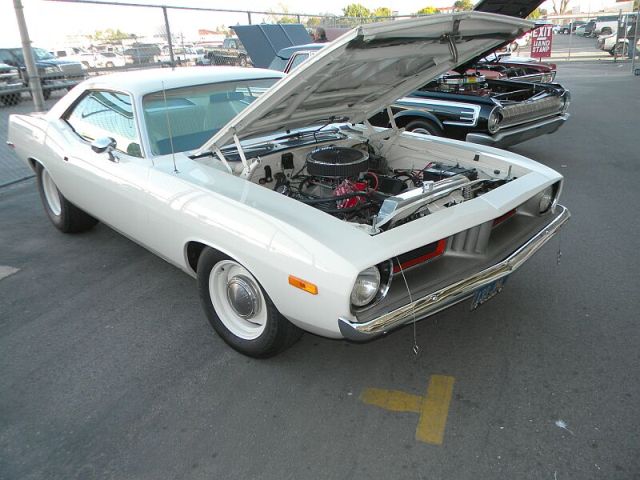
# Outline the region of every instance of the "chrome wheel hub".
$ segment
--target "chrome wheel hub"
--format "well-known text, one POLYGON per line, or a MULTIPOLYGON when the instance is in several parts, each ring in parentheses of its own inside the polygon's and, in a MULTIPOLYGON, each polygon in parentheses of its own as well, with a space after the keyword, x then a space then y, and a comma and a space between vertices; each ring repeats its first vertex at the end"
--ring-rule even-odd
POLYGON ((222 260, 215 264, 210 273, 209 280, 209 292, 213 307, 220 320, 230 332, 240 338, 247 340, 253 340, 259 337, 265 330, 268 318, 265 299, 259 284, 250 272, 240 264, 232 260, 222 260))
POLYGON ((229 279, 227 286, 227 297, 232 308, 236 314, 245 319, 250 319, 260 310, 260 298, 251 280, 243 275, 239 275, 229 279))

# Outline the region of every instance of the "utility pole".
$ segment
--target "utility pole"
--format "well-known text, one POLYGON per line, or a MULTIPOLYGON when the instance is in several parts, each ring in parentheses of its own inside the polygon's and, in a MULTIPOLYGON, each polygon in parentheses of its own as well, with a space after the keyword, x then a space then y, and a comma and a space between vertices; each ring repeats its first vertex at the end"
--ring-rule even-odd
POLYGON ((21 38, 23 54, 29 81, 29 85, 34 105, 35 111, 44 111, 44 100, 38 70, 35 64, 29 36, 24 14, 22 0, 13 0, 16 17, 21 38))
POLYGON ((173 47, 171 34, 167 11, 167 7, 162 5, 162 9, 165 23, 165 28, 166 32, 170 58, 171 67, 175 67, 175 61, 173 47))

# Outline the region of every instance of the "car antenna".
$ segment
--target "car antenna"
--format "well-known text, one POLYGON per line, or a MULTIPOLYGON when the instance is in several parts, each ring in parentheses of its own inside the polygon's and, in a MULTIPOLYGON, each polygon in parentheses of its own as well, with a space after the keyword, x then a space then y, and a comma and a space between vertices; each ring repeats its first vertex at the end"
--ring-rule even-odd
POLYGON ((164 84, 164 81, 162 81, 162 90, 164 102, 166 120, 168 129, 170 146, 171 150, 174 173, 179 173, 176 165, 174 144, 173 143, 173 136, 172 132, 170 119, 168 111, 166 92, 164 84))

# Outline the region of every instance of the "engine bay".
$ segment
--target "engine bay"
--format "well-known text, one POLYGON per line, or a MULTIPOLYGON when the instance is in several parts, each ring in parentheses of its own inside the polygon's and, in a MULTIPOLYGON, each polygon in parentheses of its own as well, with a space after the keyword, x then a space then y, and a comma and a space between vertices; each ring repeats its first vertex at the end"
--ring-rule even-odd
POLYGON ((506 81, 486 79, 485 75, 467 73, 465 74, 454 74, 445 75, 421 88, 421 90, 426 91, 477 96, 496 99, 503 103, 528 101, 533 99, 541 94, 546 94, 547 90, 541 85, 537 84, 519 83, 511 84, 506 81))
POLYGON ((263 163, 262 168, 258 167, 253 181, 284 195, 345 221, 364 227, 374 234, 473 199, 514 179, 509 172, 494 171, 493 176, 478 168, 471 168, 454 161, 446 162, 435 159, 422 161, 419 166, 414 167, 415 160, 400 162, 391 160, 372 147, 368 141, 347 146, 331 144, 311 147, 306 150, 282 153, 279 159, 263 163))

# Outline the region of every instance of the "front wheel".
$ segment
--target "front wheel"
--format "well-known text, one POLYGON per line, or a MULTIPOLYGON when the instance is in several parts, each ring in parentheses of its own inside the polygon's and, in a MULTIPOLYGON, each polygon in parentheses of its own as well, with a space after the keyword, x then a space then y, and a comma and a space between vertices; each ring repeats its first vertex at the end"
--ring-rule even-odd
POLYGON ((431 122, 427 120, 415 120, 410 122, 406 125, 405 130, 415 133, 417 133, 425 135, 442 136, 442 132, 436 125, 431 122))
POLYGON ((45 211, 54 226, 64 233, 79 233, 90 229, 98 223, 96 219, 69 202, 58 189, 53 179, 49 173, 41 164, 37 164, 36 168, 37 186, 45 211))
POLYGON ((198 287, 202 305, 210 323, 215 330, 226 343, 239 352, 252 357, 263 358, 272 356, 286 349, 300 338, 302 331, 280 314, 268 295, 253 275, 240 263, 208 247, 202 253, 197 264, 198 287))

